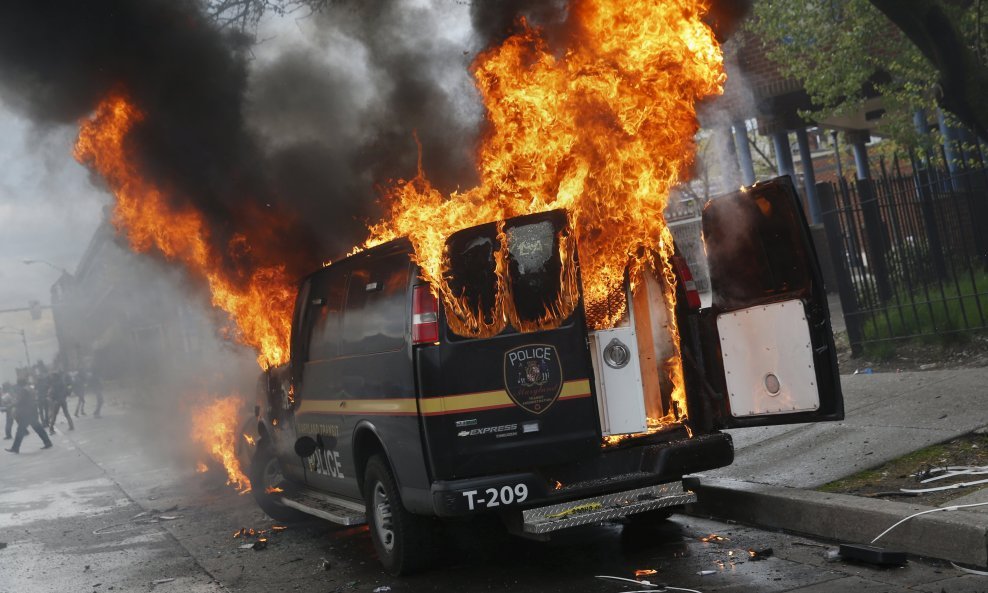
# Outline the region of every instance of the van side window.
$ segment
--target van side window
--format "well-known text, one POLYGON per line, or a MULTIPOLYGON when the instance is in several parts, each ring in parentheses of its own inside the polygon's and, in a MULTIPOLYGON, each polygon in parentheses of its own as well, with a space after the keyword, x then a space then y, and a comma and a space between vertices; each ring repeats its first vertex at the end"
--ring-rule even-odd
POLYGON ((346 293, 345 276, 344 271, 331 269, 321 274, 313 280, 313 284, 310 301, 308 305, 311 310, 312 327, 308 353, 308 360, 323 360, 337 357, 339 346, 340 328, 344 297, 346 293))
POLYGON ((410 325, 410 306, 408 298, 410 261, 405 253, 369 262, 353 270, 349 279, 341 339, 340 355, 357 355, 400 350, 405 344, 405 335, 410 325))

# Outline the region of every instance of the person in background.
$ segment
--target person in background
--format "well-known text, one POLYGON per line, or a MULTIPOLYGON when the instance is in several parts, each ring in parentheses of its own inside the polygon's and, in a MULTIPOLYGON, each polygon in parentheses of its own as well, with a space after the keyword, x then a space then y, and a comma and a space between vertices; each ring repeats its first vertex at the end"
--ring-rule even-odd
POLYGON ((23 439, 28 433, 29 428, 34 430, 44 443, 42 449, 47 449, 53 446, 51 441, 38 419, 38 405, 33 390, 29 387, 25 378, 20 378, 15 389, 15 401, 14 406, 17 423, 17 429, 12 446, 5 451, 18 454, 23 439))
POLYGON ((36 399, 38 407, 38 411, 42 425, 48 426, 51 412, 51 402, 49 396, 50 379, 47 371, 38 370, 33 386, 29 384, 36 395, 36 399))
POLYGON ((68 424, 70 431, 75 429, 72 418, 68 410, 67 401, 69 393, 69 386, 66 382, 64 375, 60 372, 56 372, 51 375, 49 390, 49 394, 52 404, 52 411, 48 425, 50 433, 54 434, 54 428, 57 418, 59 410, 63 412, 68 424))
POLYGON ((2 391, 0 391, 0 408, 4 413, 5 417, 4 432, 4 440, 8 440, 12 438, 12 430, 15 416, 14 405, 14 396, 12 392, 12 386, 5 382, 2 387, 2 391))
POLYGON ((88 378, 88 390, 96 396, 96 407, 93 415, 96 419, 101 417, 101 411, 103 404, 103 387, 102 382, 96 371, 90 371, 88 378))
POLYGON ((80 413, 84 416, 86 415, 85 408, 85 402, 86 382, 83 371, 78 371, 75 375, 72 381, 72 390, 77 397, 78 398, 74 416, 78 417, 80 413))

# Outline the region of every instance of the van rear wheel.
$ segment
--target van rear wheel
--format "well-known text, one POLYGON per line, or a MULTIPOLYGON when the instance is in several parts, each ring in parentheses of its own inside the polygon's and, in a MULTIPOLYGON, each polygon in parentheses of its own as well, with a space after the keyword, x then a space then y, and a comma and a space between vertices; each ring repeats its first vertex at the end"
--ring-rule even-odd
POLYGON ((281 465, 272 448, 264 439, 257 444, 249 475, 252 495, 257 503, 266 514, 277 521, 286 522, 297 522, 305 519, 309 516, 296 509, 287 506, 282 503, 280 495, 269 493, 267 489, 280 485, 284 480, 281 465))
POLYGON ((386 571, 395 576, 409 574, 428 568, 436 558, 437 532, 437 522, 433 519, 411 513, 404 508, 392 471, 384 456, 379 454, 371 457, 366 466, 363 491, 370 534, 379 558, 386 571))

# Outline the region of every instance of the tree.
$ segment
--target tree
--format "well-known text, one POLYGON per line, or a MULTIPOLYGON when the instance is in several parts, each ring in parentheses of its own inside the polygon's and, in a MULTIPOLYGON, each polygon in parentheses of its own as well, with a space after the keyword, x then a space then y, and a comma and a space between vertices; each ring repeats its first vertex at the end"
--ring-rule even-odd
POLYGON ((984 13, 981 0, 952 3, 948 5, 934 0, 870 0, 872 4, 886 16, 914 45, 938 73, 939 83, 935 95, 939 103, 971 128, 983 139, 988 139, 988 103, 983 98, 983 89, 988 88, 988 71, 983 50, 984 13))
POLYGON ((980 0, 948 2, 933 0, 758 0, 746 31, 765 42, 770 56, 780 67, 783 73, 801 81, 816 106, 815 111, 805 114, 813 120, 859 111, 869 95, 881 94, 887 111, 879 125, 879 132, 910 145, 917 140, 912 118, 917 109, 930 109, 939 105, 980 133, 988 127, 988 106, 983 106, 973 94, 988 81, 981 50, 984 18, 980 0))
POLYGON ((262 17, 267 13, 285 15, 300 12, 305 16, 310 15, 321 10, 333 0, 200 0, 204 11, 220 28, 237 30, 246 33, 253 33, 262 17))
POLYGON ((769 57, 777 63, 782 73, 800 80, 816 107, 814 111, 804 114, 808 119, 819 120, 860 111, 869 94, 880 93, 884 99, 886 114, 880 124, 880 132, 904 142, 914 141, 912 115, 916 109, 933 106, 931 89, 935 82, 935 73, 912 43, 866 0, 758 0, 747 28, 748 42, 764 42, 769 57))

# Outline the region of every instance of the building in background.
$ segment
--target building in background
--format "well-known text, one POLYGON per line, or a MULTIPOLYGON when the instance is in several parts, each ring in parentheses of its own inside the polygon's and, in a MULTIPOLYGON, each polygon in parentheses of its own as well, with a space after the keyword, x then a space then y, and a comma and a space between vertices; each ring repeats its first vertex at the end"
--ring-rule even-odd
POLYGON ((201 359, 207 349, 217 349, 213 321, 198 299, 190 298, 181 273, 173 267, 145 256, 136 255, 120 243, 107 212, 84 252, 74 274, 63 274, 50 288, 58 346, 56 365, 68 370, 93 369, 107 379, 140 377, 152 381, 160 374, 201 359))

